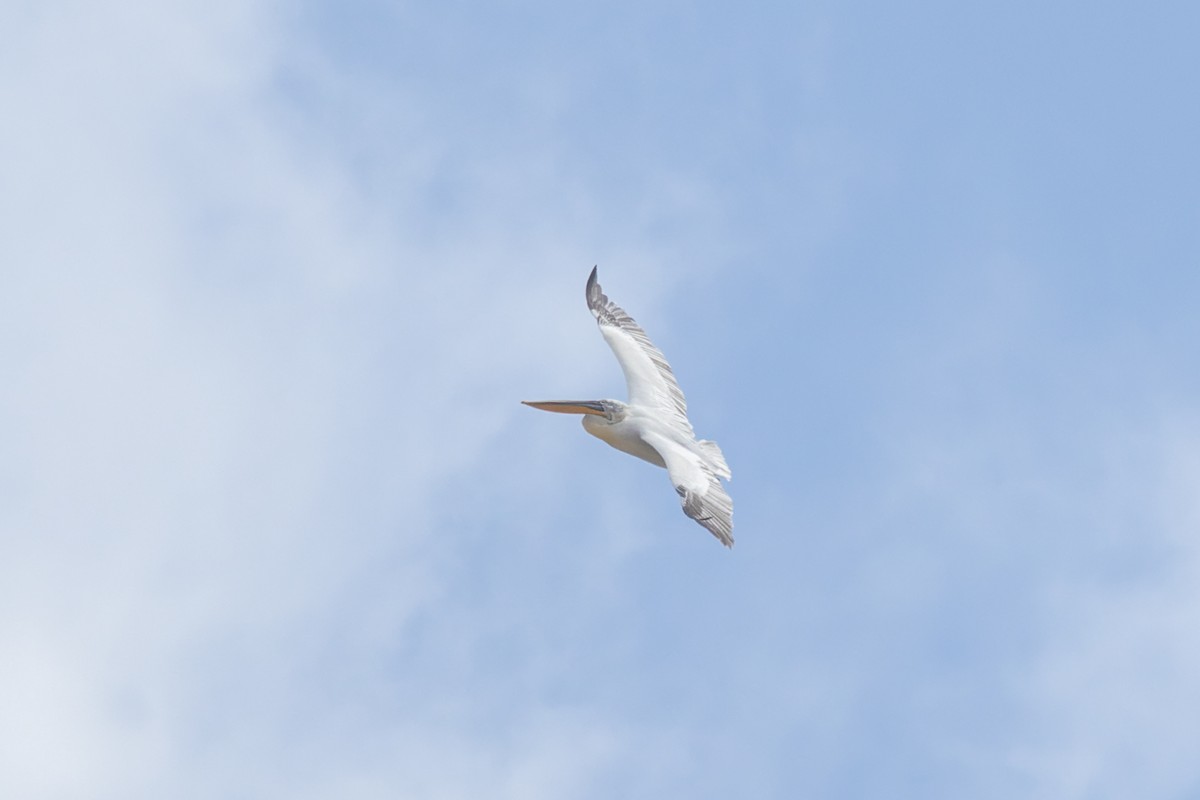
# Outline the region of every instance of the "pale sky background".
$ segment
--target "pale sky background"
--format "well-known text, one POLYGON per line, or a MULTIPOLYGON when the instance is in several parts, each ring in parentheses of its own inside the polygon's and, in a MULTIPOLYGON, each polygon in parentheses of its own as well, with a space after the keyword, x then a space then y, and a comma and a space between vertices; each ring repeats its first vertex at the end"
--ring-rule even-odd
POLYGON ((228 0, 98 3, 8 0, 0 8, 0 790, 8 798, 1031 798, 1200 798, 1200 13, 1194 3, 419 3, 228 0), (729 552, 682 513, 664 473, 602 445, 569 419, 532 412, 519 399, 625 396, 622 379, 582 300, 593 263, 608 294, 643 324, 676 367, 699 435, 720 441, 732 468, 737 546, 729 552))

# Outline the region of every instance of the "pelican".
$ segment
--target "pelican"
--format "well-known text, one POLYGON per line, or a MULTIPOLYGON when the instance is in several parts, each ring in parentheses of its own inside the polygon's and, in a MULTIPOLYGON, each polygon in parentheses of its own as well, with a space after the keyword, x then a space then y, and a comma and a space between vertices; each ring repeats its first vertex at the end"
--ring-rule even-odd
POLYGON ((731 479, 731 472, 717 443, 697 439, 689 421, 685 398, 665 357, 636 322, 622 308, 610 301, 600 288, 594 266, 586 285, 586 300, 602 334, 618 360, 627 382, 628 403, 607 399, 587 401, 521 401, 528 406, 549 412, 581 414, 584 430, 613 447, 665 469, 681 501, 683 512, 709 531, 726 547, 732 547, 732 501, 718 478, 731 479))

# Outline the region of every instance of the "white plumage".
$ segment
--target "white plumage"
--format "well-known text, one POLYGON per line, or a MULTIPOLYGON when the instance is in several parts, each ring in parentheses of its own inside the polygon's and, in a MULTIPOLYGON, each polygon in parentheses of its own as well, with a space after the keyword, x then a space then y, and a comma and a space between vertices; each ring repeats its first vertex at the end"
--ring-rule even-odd
POLYGON ((524 401, 527 405, 547 411, 583 414, 584 429, 615 448, 666 469, 686 514, 714 534, 726 547, 732 547, 732 502, 720 479, 730 479, 731 473, 716 442, 697 440, 687 416, 687 403, 668 362, 642 329, 623 309, 608 299, 601 290, 594 267, 586 286, 587 304, 623 370, 628 388, 628 404, 613 400, 583 401, 524 401))

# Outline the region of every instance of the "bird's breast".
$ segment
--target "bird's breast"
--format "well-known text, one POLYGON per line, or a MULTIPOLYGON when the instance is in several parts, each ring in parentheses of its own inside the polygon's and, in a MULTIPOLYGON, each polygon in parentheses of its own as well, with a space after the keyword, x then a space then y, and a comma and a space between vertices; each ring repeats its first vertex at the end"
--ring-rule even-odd
POLYGON ((666 466, 661 455, 641 438, 638 424, 627 419, 612 424, 596 416, 586 415, 582 419, 585 430, 616 449, 634 456, 660 467, 666 466))

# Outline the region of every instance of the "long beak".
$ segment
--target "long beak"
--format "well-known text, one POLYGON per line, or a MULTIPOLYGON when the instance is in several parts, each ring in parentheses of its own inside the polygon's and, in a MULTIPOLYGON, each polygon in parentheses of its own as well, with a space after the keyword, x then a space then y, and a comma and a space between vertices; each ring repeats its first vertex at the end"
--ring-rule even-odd
POLYGON ((599 401, 520 401, 525 405, 545 411, 561 413, 587 414, 607 416, 603 406, 599 401))

